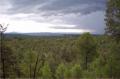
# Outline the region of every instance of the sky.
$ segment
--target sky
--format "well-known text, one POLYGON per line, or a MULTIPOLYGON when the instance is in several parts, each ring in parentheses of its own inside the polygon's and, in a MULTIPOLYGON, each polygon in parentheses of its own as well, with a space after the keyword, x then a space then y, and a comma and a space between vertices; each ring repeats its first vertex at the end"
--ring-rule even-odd
POLYGON ((106 0, 0 0, 0 23, 4 25, 5 27, 8 23, 9 25, 7 31, 8 32, 17 32, 21 33, 38 32, 51 32, 69 33, 81 33, 88 32, 96 34, 102 34, 104 33, 105 23, 104 18, 105 20, 105 14, 106 0))

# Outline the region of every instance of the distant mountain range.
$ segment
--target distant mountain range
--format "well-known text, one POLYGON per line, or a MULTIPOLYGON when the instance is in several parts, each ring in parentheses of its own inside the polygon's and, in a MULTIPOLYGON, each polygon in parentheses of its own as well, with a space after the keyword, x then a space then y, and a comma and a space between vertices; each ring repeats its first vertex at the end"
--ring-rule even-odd
POLYGON ((9 33, 4 33, 6 34, 17 35, 15 34, 19 35, 23 35, 36 36, 58 36, 71 35, 81 35, 77 33, 56 33, 46 32, 34 33, 21 33, 15 32, 11 32, 9 33))
MULTIPOLYGON (((55 33, 47 32, 33 33, 19 33, 15 32, 11 32, 9 33, 5 33, 6 36, 39 36, 37 37, 42 36, 78 36, 82 34, 78 33, 55 33)), ((99 36, 99 34, 92 34, 95 36, 99 36)))

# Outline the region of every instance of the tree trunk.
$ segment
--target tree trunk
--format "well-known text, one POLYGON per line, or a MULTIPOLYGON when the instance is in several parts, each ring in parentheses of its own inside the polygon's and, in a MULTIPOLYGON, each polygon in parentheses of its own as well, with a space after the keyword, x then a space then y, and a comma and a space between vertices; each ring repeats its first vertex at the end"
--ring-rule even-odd
POLYGON ((88 67, 88 56, 86 56, 85 61, 85 67, 86 71, 88 69, 87 65, 88 67))
POLYGON ((33 77, 33 79, 36 79, 36 73, 37 67, 39 60, 39 55, 38 53, 37 59, 35 65, 33 77))
POLYGON ((0 76, 4 79, 6 78, 5 71, 5 57, 3 53, 3 33, 2 32, 0 33, 1 37, 1 58, 2 70, 2 76, 0 76))
POLYGON ((30 77, 29 75, 30 79, 32 78, 32 76, 31 65, 30 63, 29 67, 30 71, 30 77))

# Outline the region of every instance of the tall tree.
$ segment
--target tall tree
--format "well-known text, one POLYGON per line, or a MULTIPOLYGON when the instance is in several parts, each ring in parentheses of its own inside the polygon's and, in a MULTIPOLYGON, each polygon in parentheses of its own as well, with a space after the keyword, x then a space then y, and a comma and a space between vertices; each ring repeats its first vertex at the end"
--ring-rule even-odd
POLYGON ((108 54, 107 65, 106 72, 107 70, 106 74, 108 74, 108 76, 115 79, 116 77, 116 79, 120 77, 119 73, 120 75, 120 43, 117 43, 113 41, 110 43, 108 54))
POLYGON ((85 34, 81 35, 78 41, 78 47, 80 51, 80 55, 81 59, 80 58, 81 62, 81 66, 85 69, 87 70, 88 69, 88 65, 92 62, 95 57, 96 53, 96 49, 97 45, 93 36, 89 33, 83 33, 85 34))
POLYGON ((3 33, 6 31, 7 27, 4 28, 2 24, 0 24, 0 29, 1 41, 1 46, 0 44, 1 48, 0 46, 1 50, 0 53, 1 51, 0 55, 1 53, 1 58, 2 70, 2 77, 5 79, 6 78, 5 73, 5 68, 4 64, 5 66, 5 61, 3 55, 3 33))
POLYGON ((120 0, 107 0, 107 5, 106 16, 106 20, 105 18, 106 22, 106 27, 107 25, 106 29, 106 33, 109 35, 110 35, 116 39, 117 39, 118 42, 120 39, 120 0))
POLYGON ((18 72, 17 68, 17 64, 15 52, 14 54, 12 50, 10 47, 10 46, 7 45, 4 39, 4 32, 6 31, 7 27, 4 28, 3 26, 5 26, 0 24, 0 28, 1 40, 0 49, 1 47, 0 51, 1 49, 0 53, 1 57, 1 70, 2 74, 1 72, 1 78, 3 79, 16 77, 17 72, 16 74, 17 70, 18 72))

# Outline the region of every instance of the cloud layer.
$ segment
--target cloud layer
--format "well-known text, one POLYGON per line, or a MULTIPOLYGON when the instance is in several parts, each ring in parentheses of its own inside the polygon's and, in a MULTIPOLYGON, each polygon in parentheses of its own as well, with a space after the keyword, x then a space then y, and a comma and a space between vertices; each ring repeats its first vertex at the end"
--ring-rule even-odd
MULTIPOLYGON (((105 23, 104 22, 105 8, 106 0, 1 0, 0 7, 0 16, 7 18, 10 20, 21 21, 33 21, 37 23, 46 23, 51 24, 53 25, 48 27, 51 29, 62 29, 60 30, 67 29, 76 29, 91 30, 91 32, 95 33, 99 33, 99 34, 104 32, 105 23), (4 16, 3 14, 4 12, 4 16), (71 27, 72 26, 74 27, 71 27)), ((45 26, 35 26, 41 28, 45 26)), ((28 27, 27 25, 26 27, 28 27)))
POLYGON ((48 12, 58 14, 58 12, 63 14, 66 13, 81 13, 85 14, 93 12, 103 10, 101 11, 105 10, 105 6, 106 0, 11 0, 10 3, 14 6, 9 10, 11 14, 12 13, 33 13, 31 12, 38 13, 45 13, 49 15, 49 14, 45 12, 48 12))

